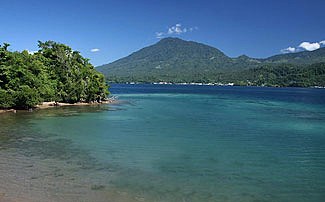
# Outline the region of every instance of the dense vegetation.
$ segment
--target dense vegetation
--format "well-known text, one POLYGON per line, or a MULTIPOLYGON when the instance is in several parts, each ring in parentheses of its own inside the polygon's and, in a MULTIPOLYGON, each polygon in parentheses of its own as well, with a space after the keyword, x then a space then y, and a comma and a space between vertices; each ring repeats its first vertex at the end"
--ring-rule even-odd
POLYGON ((3 44, 0 48, 0 108, 22 108, 24 109, 31 108, 44 101, 51 101, 71 103, 82 102, 100 102, 108 96, 108 87, 102 74, 96 71, 94 67, 90 64, 88 59, 83 58, 78 51, 73 51, 69 46, 51 41, 46 42, 39 42, 39 51, 33 54, 28 53, 28 51, 16 52, 12 52, 8 50, 9 44, 3 44))
POLYGON ((223 75, 227 82, 233 82, 237 85, 248 85, 261 86, 284 87, 300 87, 321 86, 325 86, 325 63, 317 63, 312 65, 302 66, 298 66, 290 64, 281 64, 276 66, 268 65, 264 65, 257 68, 248 69, 246 70, 232 73, 228 73, 223 75))
POLYGON ((218 83, 234 83, 238 85, 256 85, 279 86, 324 86, 324 76, 325 48, 321 48, 315 51, 307 51, 295 53, 278 55, 263 59, 255 59, 244 55, 236 58, 231 58, 227 56, 218 49, 202 44, 190 41, 186 41, 176 38, 166 38, 153 45, 142 49, 126 57, 109 64, 98 67, 96 68, 105 74, 110 82, 115 82, 119 83, 128 82, 158 82, 163 81, 177 83, 187 82, 218 83))

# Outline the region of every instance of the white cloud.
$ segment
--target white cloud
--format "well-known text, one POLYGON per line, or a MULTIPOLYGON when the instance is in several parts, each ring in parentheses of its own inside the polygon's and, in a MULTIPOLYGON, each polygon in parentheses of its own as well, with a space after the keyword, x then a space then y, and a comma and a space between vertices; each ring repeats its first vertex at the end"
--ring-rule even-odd
MULTIPOLYGON (((176 26, 174 28, 176 33, 179 34, 183 33, 185 29, 182 30, 181 25, 182 24, 176 24, 176 26)), ((185 32, 186 32, 186 31, 185 30, 185 32)))
POLYGON ((27 50, 28 53, 32 55, 38 52, 39 51, 33 51, 27 50))
POLYGON ((89 51, 94 52, 99 52, 101 50, 97 48, 94 48, 89 51))
POLYGON ((315 42, 305 42, 307 41, 300 43, 300 45, 296 47, 291 47, 291 46, 285 49, 282 49, 281 52, 284 53, 291 53, 300 51, 305 50, 309 51, 313 51, 325 46, 325 40, 321 40, 323 41, 315 42))
POLYGON ((283 49, 280 51, 283 53, 291 53, 296 52, 296 48, 292 47, 287 47, 289 48, 283 49))
POLYGON ((182 29, 182 25, 180 24, 176 24, 176 25, 169 28, 168 29, 167 35, 168 34, 179 34, 187 32, 187 29, 186 28, 182 29))
POLYGON ((168 28, 168 30, 167 34, 173 34, 174 32, 172 28, 168 28))
POLYGON ((168 28, 166 32, 156 32, 156 38, 160 38, 159 39, 164 37, 168 35, 178 35, 183 34, 189 32, 191 32, 195 30, 198 30, 198 27, 193 27, 187 28, 182 27, 182 24, 178 23, 173 26, 169 27, 168 28))
POLYGON ((314 42, 316 43, 305 42, 303 42, 298 46, 308 51, 312 51, 320 48, 320 43, 314 42))
POLYGON ((156 32, 156 38, 163 38, 164 33, 162 32, 156 32))

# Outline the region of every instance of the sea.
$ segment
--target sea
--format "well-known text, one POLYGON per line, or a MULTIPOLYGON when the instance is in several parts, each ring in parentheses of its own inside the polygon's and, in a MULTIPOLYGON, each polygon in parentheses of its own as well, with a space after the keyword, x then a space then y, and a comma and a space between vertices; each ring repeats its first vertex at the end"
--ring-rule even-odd
POLYGON ((74 106, 0 114, 0 202, 58 201, 62 202, 83 201, 95 202, 99 201, 126 202, 132 201, 175 202, 288 202, 325 202, 325 90, 310 88, 279 88, 257 87, 178 85, 126 84, 111 84, 110 92, 119 102, 110 105, 74 106))

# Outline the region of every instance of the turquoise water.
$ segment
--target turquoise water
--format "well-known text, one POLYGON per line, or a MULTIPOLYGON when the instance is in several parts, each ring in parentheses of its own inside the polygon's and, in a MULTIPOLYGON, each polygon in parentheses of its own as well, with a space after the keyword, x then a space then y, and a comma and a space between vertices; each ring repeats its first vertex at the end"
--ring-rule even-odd
POLYGON ((289 89, 195 86, 113 85, 111 90, 122 102, 117 105, 70 107, 36 111, 32 113, 23 112, 0 115, 0 182, 0 194, 5 193, 4 198, 13 199, 27 198, 34 202, 36 198, 57 201, 73 201, 82 198, 86 201, 314 201, 325 201, 325 91, 318 89, 305 89, 293 88, 289 89), (21 169, 27 164, 32 169, 22 172, 21 169), (20 161, 14 163, 15 158, 20 161))

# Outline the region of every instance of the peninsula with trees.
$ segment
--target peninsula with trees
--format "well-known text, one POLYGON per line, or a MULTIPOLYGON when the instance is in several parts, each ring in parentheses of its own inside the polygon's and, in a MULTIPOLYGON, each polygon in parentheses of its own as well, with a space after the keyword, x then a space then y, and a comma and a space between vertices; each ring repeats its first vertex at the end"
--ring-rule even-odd
POLYGON ((26 50, 21 52, 8 50, 9 44, 5 43, 0 46, 0 109, 30 109, 44 102, 50 102, 59 103, 59 102, 72 104, 77 103, 100 103, 107 99, 109 93, 107 84, 104 75, 95 70, 92 64, 77 51, 72 50, 69 46, 52 41, 43 42, 39 41, 38 44, 39 50, 34 53, 30 53, 26 50))

